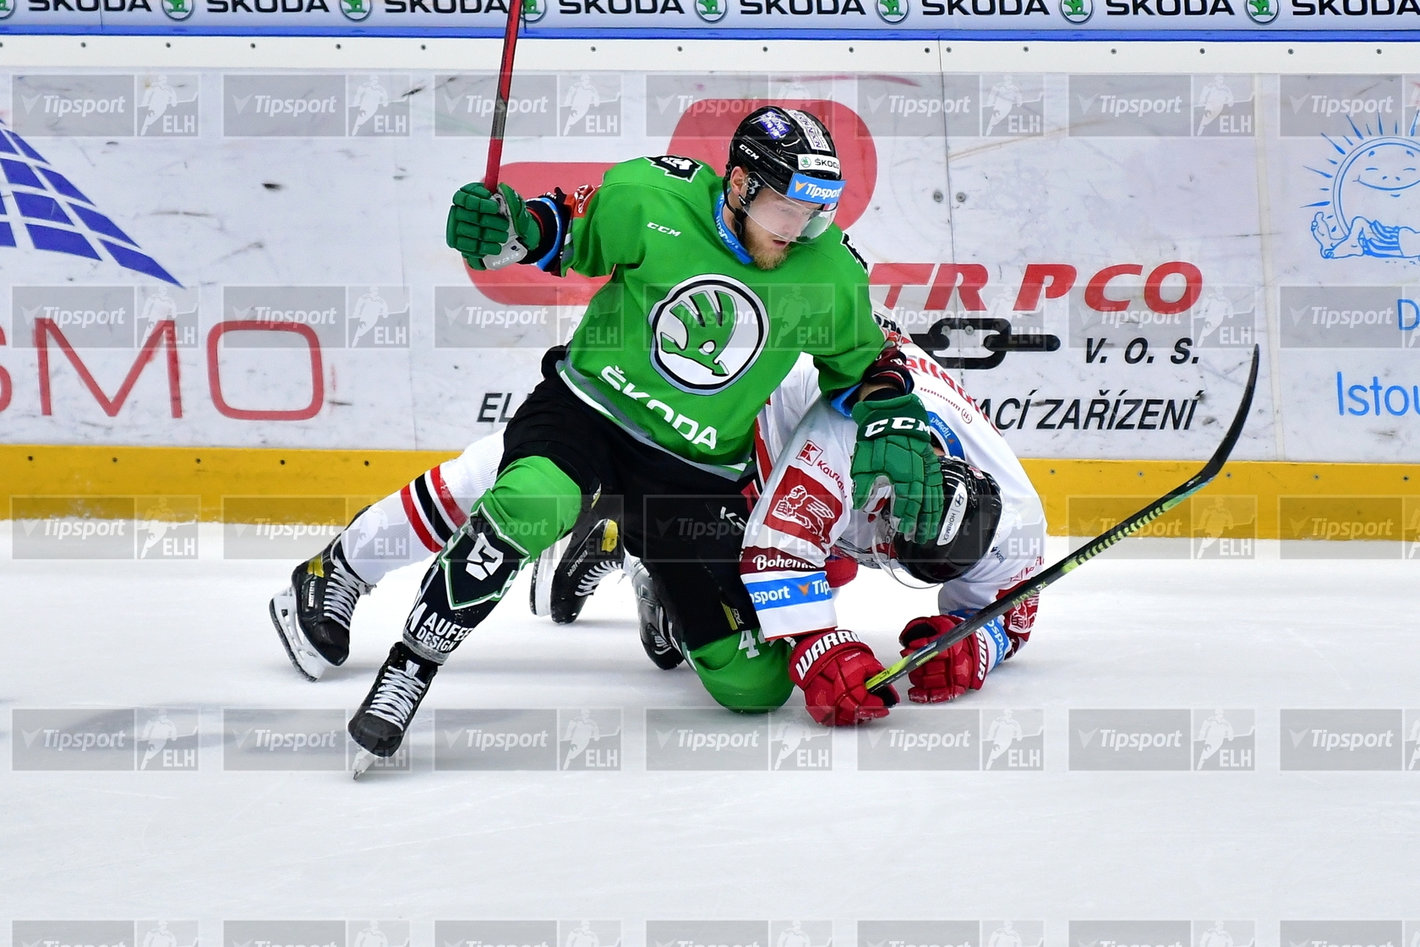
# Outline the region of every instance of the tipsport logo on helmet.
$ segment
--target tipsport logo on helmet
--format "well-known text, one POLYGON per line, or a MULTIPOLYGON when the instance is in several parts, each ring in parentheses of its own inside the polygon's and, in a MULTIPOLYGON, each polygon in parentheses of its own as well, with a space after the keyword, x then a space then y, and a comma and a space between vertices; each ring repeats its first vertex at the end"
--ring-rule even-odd
POLYGON ((820 204, 837 204, 847 184, 843 180, 831 181, 807 176, 797 172, 791 179, 787 195, 797 200, 820 204))

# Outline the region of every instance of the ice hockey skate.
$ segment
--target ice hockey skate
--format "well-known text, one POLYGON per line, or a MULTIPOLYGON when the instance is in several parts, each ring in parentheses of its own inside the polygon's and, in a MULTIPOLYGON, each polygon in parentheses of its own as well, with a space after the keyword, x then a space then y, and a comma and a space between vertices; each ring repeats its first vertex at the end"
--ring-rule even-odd
POLYGON ((684 662, 684 656, 674 633, 669 615, 659 600, 649 573, 639 559, 632 558, 628 562, 627 571, 631 578, 637 606, 639 636, 646 654, 661 669, 670 670, 684 662))
POLYGON ((586 602, 605 578, 622 569, 625 556, 617 523, 613 518, 592 521, 587 527, 579 523, 571 532, 545 551, 533 565, 531 607, 535 615, 552 618, 555 623, 570 623, 576 620, 586 602))
POLYGON ((349 652, 350 623, 353 610, 359 598, 374 588, 355 575, 346 562, 339 537, 335 538, 325 549, 293 570, 290 584, 271 598, 268 611, 289 657, 298 671, 311 682, 319 679, 327 669, 344 664, 349 652))
POLYGON ((348 723, 348 733, 362 751, 355 760, 354 775, 358 778, 378 758, 392 757, 399 749, 413 717, 439 667, 436 663, 420 657, 402 641, 393 646, 370 691, 348 723))

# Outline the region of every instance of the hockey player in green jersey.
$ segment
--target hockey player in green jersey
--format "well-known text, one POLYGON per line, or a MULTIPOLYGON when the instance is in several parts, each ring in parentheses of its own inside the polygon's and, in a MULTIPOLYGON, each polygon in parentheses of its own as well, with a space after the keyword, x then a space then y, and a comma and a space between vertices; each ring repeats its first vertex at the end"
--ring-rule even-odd
MULTIPOLYGON (((623 539, 665 590, 687 648, 755 630, 754 609, 738 575, 739 544, 748 505, 741 489, 751 454, 754 417, 803 352, 812 355, 824 394, 860 425, 852 473, 857 503, 890 489, 893 512, 911 534, 935 535, 941 516, 940 469, 931 449, 926 416, 899 353, 887 347, 871 313, 864 266, 832 219, 845 184, 827 127, 807 112, 768 106, 748 116, 735 131, 724 178, 700 162, 673 156, 640 158, 611 167, 598 187, 525 200, 504 184, 495 195, 481 184, 466 185, 454 196, 445 239, 476 270, 526 263, 558 275, 571 271, 610 278, 592 299, 569 345, 546 353, 542 381, 508 424, 497 480, 439 540, 443 543, 403 631, 348 729, 358 745, 378 757, 394 754, 438 666, 501 599, 522 566, 572 528, 582 510, 604 493, 624 498, 623 539)), ((295 571, 287 603, 273 601, 272 614, 289 647, 337 664, 347 652, 350 608, 368 585, 350 566, 340 539, 295 571)))

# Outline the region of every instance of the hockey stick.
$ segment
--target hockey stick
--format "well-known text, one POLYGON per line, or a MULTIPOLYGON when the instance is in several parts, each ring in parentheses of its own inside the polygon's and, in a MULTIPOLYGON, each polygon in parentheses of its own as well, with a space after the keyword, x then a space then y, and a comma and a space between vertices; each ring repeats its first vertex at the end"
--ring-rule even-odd
POLYGON ((484 257, 485 265, 490 269, 497 269, 514 260, 522 259, 527 249, 519 238, 506 201, 499 187, 499 180, 513 64, 523 0, 508 0, 509 12, 503 40, 502 53, 483 184, 491 193, 504 217, 509 220, 510 240, 499 253, 484 257))
POLYGON ((1004 615, 1011 609, 1178 505, 1212 481, 1222 469, 1240 436, 1253 400, 1260 360, 1260 347, 1255 344, 1249 374, 1238 409, 1221 442, 1210 459, 1197 473, 1165 495, 1112 527, 1057 562, 1020 583, 948 633, 929 642, 869 679, 865 685, 868 690, 878 692, 887 685, 923 665, 942 652, 971 635, 991 620, 1004 615))
POLYGON ((509 0, 509 10, 503 41, 502 54, 489 142, 486 168, 483 183, 490 191, 497 192, 501 165, 501 160, 510 92, 513 61, 523 0, 509 0))

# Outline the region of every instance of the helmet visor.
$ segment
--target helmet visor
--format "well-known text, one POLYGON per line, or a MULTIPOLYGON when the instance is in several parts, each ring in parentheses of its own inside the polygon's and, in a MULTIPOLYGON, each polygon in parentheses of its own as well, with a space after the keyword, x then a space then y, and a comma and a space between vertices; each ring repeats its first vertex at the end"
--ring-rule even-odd
POLYGON ((780 239, 792 242, 808 242, 825 232, 834 219, 845 182, 818 179, 796 174, 789 184, 790 195, 799 194, 803 197, 787 196, 767 187, 762 187, 745 212, 759 226, 780 239))

